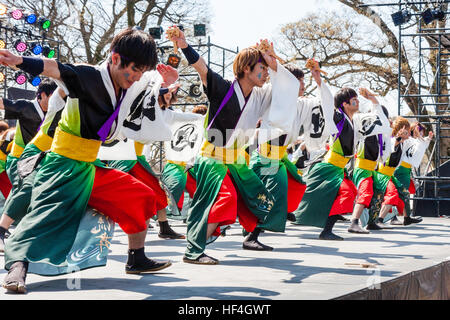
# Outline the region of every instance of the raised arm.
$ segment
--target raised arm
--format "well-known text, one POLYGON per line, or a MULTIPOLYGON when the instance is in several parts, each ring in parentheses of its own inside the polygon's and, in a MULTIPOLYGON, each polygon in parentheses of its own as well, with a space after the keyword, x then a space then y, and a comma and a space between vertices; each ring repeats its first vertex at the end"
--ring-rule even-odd
POLYGON ((167 34, 167 38, 175 43, 182 51, 191 66, 198 72, 204 86, 207 86, 207 79, 208 67, 205 61, 187 42, 184 33, 177 26, 173 26, 168 29, 167 34))
POLYGON ((56 80, 60 80, 60 73, 57 61, 53 59, 44 58, 24 57, 14 54, 8 50, 2 49, 0 52, 0 64, 10 67, 14 69, 20 69, 24 71, 33 75, 40 75, 46 76, 52 78, 56 80))

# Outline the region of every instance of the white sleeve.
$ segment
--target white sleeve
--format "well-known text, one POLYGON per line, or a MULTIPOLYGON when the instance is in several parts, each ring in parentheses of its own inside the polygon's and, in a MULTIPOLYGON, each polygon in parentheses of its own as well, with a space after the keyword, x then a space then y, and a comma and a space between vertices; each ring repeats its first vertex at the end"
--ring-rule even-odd
POLYGON ((56 113, 62 109, 64 108, 66 103, 64 99, 59 95, 58 90, 56 90, 55 89, 54 94, 52 94, 49 100, 47 113, 56 113))
POLYGON ((419 167, 421 163, 427 149, 431 141, 431 139, 427 137, 423 139, 420 139, 410 138, 407 140, 411 140, 411 145, 410 153, 405 154, 405 162, 407 162, 413 166, 417 168, 419 167))

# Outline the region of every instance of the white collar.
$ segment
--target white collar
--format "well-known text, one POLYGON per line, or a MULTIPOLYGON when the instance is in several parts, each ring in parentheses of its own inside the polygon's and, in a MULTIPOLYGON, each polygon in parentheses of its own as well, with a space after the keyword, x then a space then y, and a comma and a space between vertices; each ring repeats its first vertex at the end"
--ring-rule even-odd
POLYGON ((40 106, 40 105, 36 98, 34 101, 33 99, 33 104, 41 119, 42 120, 43 120, 45 115, 41 107, 40 106))

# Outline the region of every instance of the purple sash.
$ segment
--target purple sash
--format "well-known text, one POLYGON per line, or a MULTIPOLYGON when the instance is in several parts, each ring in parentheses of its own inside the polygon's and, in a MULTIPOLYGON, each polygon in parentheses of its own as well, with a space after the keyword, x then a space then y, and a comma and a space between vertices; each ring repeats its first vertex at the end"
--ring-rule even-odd
POLYGON ((237 80, 234 80, 229 90, 223 100, 219 108, 213 118, 209 125, 208 124, 207 130, 210 130, 211 127, 216 118, 223 108, 231 98, 234 92, 234 85, 236 81, 237 80))
POLYGON ((97 133, 99 136, 102 142, 105 142, 110 132, 111 128, 119 113, 122 102, 126 94, 127 90, 123 90, 122 96, 121 97, 114 112, 102 126, 98 132, 97 133))

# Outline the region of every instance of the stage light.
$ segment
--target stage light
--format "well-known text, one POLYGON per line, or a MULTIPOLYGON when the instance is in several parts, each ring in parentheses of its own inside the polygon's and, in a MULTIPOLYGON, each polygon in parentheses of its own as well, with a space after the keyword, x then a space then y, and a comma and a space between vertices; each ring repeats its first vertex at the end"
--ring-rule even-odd
POLYGON ((41 83, 41 78, 38 76, 34 76, 36 77, 30 77, 28 78, 28 82, 32 85, 36 87, 41 83))
POLYGON ((29 14, 25 16, 25 21, 29 24, 34 24, 37 20, 37 16, 34 14, 29 14))
POLYGON ((204 24, 197 24, 195 25, 194 26, 194 36, 197 37, 206 36, 206 25, 204 24))
POLYGON ((5 78, 5 74, 1 72, 0 73, 0 82, 4 82, 5 78))
POLYGON ((202 90, 201 92, 200 85, 198 84, 194 84, 190 86, 189 92, 189 96, 192 97, 197 98, 201 96, 202 94, 202 90))
POLYGON ((38 23, 41 28, 45 30, 48 30, 49 29, 51 25, 51 21, 45 18, 41 17, 38 19, 38 23))
POLYGON ((425 24, 429 24, 436 20, 444 21, 445 17, 445 13, 440 6, 433 9, 429 8, 428 8, 421 13, 422 18, 425 24))
POLYGON ((0 39, 0 49, 2 49, 6 48, 6 44, 4 40, 0 39))
POLYGON ((410 21, 411 17, 411 15, 409 11, 405 9, 401 11, 399 11, 391 15, 392 18, 395 26, 398 26, 406 23, 410 21))
POLYGON ((150 35, 154 38, 152 39, 161 39, 161 36, 163 32, 163 28, 161 27, 152 27, 154 28, 150 28, 149 31, 150 35))
POLYGON ((181 57, 175 54, 170 54, 169 56, 166 64, 171 66, 176 69, 177 69, 181 61, 181 57))
POLYGON ((27 81, 27 79, 26 75, 22 72, 16 72, 15 75, 15 80, 17 84, 22 85, 27 81))
POLYGON ((32 52, 36 55, 40 55, 42 53, 43 49, 43 47, 38 43, 34 43, 31 47, 32 52))
POLYGON ((11 15, 13 19, 17 20, 21 20, 23 17, 23 11, 19 9, 14 9, 11 11, 11 15))
POLYGON ((23 41, 19 39, 15 41, 14 46, 17 51, 21 53, 26 51, 28 47, 26 43, 23 41))
POLYGON ((0 15, 4 15, 7 14, 8 10, 6 6, 2 4, 0 4, 0 15))
POLYGON ((53 58, 55 55, 55 50, 50 48, 49 46, 44 46, 42 50, 42 54, 46 57, 49 58, 53 58))

